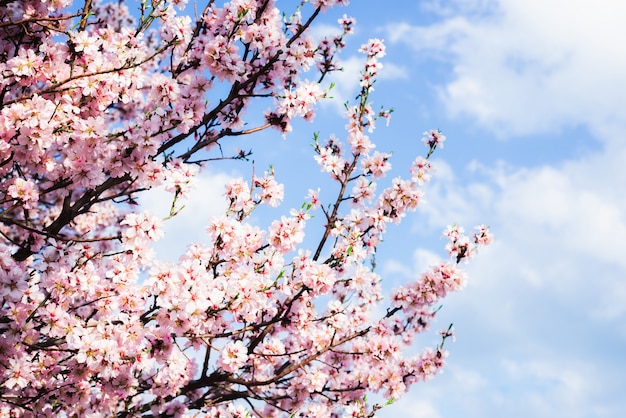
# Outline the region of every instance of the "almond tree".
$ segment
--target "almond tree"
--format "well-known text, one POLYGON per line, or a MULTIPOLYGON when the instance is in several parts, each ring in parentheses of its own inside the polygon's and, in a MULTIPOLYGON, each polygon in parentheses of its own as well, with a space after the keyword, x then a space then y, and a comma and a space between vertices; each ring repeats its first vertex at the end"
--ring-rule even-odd
POLYGON ((376 184, 390 169, 390 154, 376 151, 370 135, 379 119, 389 120, 390 110, 372 111, 369 96, 385 50, 383 42, 374 38, 360 48, 367 58, 360 80, 361 90, 354 103, 347 105, 345 139, 315 140, 314 157, 338 186, 334 200, 324 203, 312 190, 302 207, 288 211, 264 230, 250 222, 249 215, 259 205, 279 206, 284 192, 271 170, 248 181, 237 179, 226 186, 227 213, 208 220, 206 242, 192 245, 175 265, 158 261, 149 245, 161 236, 162 219, 137 209, 136 198, 144 191, 164 184, 172 194, 171 216, 177 215, 179 199, 199 191, 190 189, 194 177, 215 158, 246 159, 247 153, 223 157, 215 147, 230 138, 273 128, 287 135, 293 118, 313 119, 315 104, 327 95, 321 81, 337 68, 336 56, 354 25, 354 19, 340 18, 338 35, 315 41, 308 32, 319 13, 348 0, 306 0, 293 10, 280 12, 272 0, 238 0, 189 5, 184 1, 91 2, 1 0, 0 7, 0 349, 0 411, 3 416, 299 416, 303 417, 372 416, 382 406, 365 402, 367 393, 380 393, 389 401, 402 395, 412 383, 432 378, 445 363, 444 341, 453 334, 450 328, 442 333, 442 342, 416 356, 403 354, 416 334, 426 330, 442 297, 461 288, 466 278, 458 264, 471 258, 479 247, 492 239, 485 226, 468 236, 456 225, 445 231, 450 257, 384 299, 380 277, 374 270, 373 257, 389 223, 398 223, 421 202, 421 186, 430 179, 430 156, 446 139, 440 131, 425 131, 426 156, 416 158, 405 179, 397 178, 378 193, 376 184), (303 244, 307 221, 315 213, 325 219, 318 244, 310 248, 303 244), (262 117, 246 110, 257 101, 271 107, 262 117))

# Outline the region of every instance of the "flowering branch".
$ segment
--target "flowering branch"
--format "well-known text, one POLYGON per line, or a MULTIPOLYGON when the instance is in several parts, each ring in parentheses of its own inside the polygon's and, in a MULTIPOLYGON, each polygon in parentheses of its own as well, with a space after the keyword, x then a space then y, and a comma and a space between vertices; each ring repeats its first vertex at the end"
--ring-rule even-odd
POLYGON ((427 156, 414 159, 406 178, 395 178, 380 191, 376 185, 391 169, 391 153, 378 151, 370 137, 381 118, 388 121, 392 110, 373 111, 370 99, 386 48, 380 39, 370 40, 359 49, 367 58, 360 77, 361 90, 353 105, 346 104, 346 138, 315 139, 315 160, 337 185, 337 192, 326 206, 313 189, 302 206, 277 216, 264 230, 249 220, 260 204, 278 208, 284 197, 284 187, 276 180, 274 169, 230 181, 225 188, 226 213, 208 220, 206 243, 190 245, 176 263, 160 262, 151 245, 163 237, 162 222, 179 214, 183 200, 193 192, 194 179, 207 163, 230 158, 247 160, 250 151, 224 158, 220 142, 230 137, 253 134, 272 127, 287 135, 295 118, 313 119, 317 102, 328 96, 319 83, 337 67, 336 57, 355 22, 346 16, 339 19, 341 34, 315 43, 308 32, 325 9, 347 3, 343 0, 304 0, 293 14, 283 17, 272 0, 208 1, 196 19, 181 14, 185 1, 141 1, 138 16, 130 13, 124 2, 84 2, 81 12, 68 12, 69 0, 0 2, 2 30, 0 65, 0 295, 0 415, 100 416, 260 416, 372 417, 384 404, 368 405, 366 394, 379 393, 390 401, 403 395, 412 384, 432 378, 445 364, 444 342, 453 336, 451 327, 442 333, 442 343, 417 355, 405 354, 417 335, 427 329, 445 295, 462 288, 466 278, 460 267, 493 239, 484 225, 469 237, 456 224, 445 231, 450 260, 437 263, 415 280, 393 290, 387 302, 373 260, 390 222, 398 223, 417 208, 431 174, 430 156, 446 139, 438 130, 424 133, 427 156), (166 220, 138 210, 137 195, 161 185, 173 195, 166 220), (308 220, 320 209, 325 217, 320 240, 310 248, 304 241, 308 220), (247 109, 261 100, 271 104, 263 122, 246 127, 247 109), (310 73, 317 82, 301 79, 310 73))

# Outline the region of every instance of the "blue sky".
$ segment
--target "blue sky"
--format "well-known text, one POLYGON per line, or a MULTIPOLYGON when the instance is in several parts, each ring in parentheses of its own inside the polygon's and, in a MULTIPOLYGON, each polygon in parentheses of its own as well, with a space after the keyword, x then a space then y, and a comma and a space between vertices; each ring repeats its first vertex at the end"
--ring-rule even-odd
MULTIPOLYGON (((331 24, 344 13, 357 18, 357 28, 342 56, 345 72, 336 77, 335 101, 321 106, 314 124, 298 123, 286 140, 269 133, 244 138, 229 147, 253 148, 257 173, 273 163, 278 181, 285 182, 287 200, 274 217, 301 203, 308 188, 328 185, 311 157, 312 132, 342 135, 343 121, 337 116, 342 102, 357 92, 358 48, 369 36, 385 39, 388 52, 373 97, 374 105, 395 108, 389 128, 379 127, 373 137, 380 151, 393 150, 394 175, 404 175, 413 156, 424 151, 419 140, 424 129, 440 128, 449 138, 434 160, 437 171, 426 188, 425 205, 400 228, 392 228, 378 254, 378 268, 389 288, 416 277, 433 260, 444 255, 440 233, 448 224, 459 223, 470 229, 476 224, 489 224, 497 239, 468 266, 468 288, 444 301, 435 330, 454 322, 457 333, 445 372, 429 383, 418 385, 403 399, 381 413, 381 417, 403 416, 411 418, 516 417, 616 418, 626 416, 626 120, 626 2, 615 0, 592 2, 577 0, 468 0, 388 2, 353 0, 350 6, 325 13, 322 23, 331 24)), ((199 181, 197 192, 187 204, 187 214, 167 222, 168 236, 157 248, 161 255, 173 258, 175 246, 202 239, 203 221, 222 210, 221 186, 230 176, 250 176, 249 164, 220 162, 210 166, 199 181)), ((155 192, 144 200, 153 210, 164 198, 155 192)), ((436 344, 436 335, 426 335, 420 342, 436 344)), ((328 29, 319 25, 318 34, 328 29)))

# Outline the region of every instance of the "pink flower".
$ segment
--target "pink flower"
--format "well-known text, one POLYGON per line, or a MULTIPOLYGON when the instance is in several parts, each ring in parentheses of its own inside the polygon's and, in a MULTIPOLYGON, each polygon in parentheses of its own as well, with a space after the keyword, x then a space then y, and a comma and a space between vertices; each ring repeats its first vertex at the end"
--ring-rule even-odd
POLYGON ((136 240, 146 240, 155 241, 163 236, 163 231, 161 230, 162 220, 147 212, 138 214, 134 213, 128 213, 120 225, 126 225, 127 227, 124 233, 124 237, 129 244, 134 242, 136 240))
POLYGON ((235 372, 242 367, 243 367, 248 359, 247 349, 241 340, 233 341, 226 344, 221 351, 221 355, 218 361, 218 366, 228 372, 235 372))
POLYGON ((252 200, 250 186, 242 178, 238 178, 229 182, 225 187, 226 188, 225 195, 230 203, 229 210, 235 212, 242 212, 247 213, 254 207, 254 203, 252 200))
POLYGON ((351 150, 353 154, 368 154, 375 146, 367 135, 366 135, 360 130, 356 129, 352 131, 348 137, 348 142, 351 146, 351 150))
POLYGON ((359 177, 355 182, 352 191, 352 198, 354 203, 361 203, 364 201, 370 202, 374 197, 376 188, 376 184, 365 177, 359 177))
POLYGON ((369 156, 363 160, 361 164, 363 172, 367 175, 371 174, 375 178, 382 178, 385 174, 385 173, 391 169, 391 163, 389 163, 390 154, 386 153, 381 153, 376 151, 373 155, 369 156))
POLYGON ((382 40, 375 38, 374 39, 370 39, 367 43, 362 45, 359 51, 365 54, 369 57, 381 58, 385 56, 385 46, 382 40))
POLYGON ((427 147, 433 149, 438 146, 443 149, 443 144, 446 138, 439 130, 431 130, 429 131, 424 131, 422 141, 427 147))
POLYGON ((297 245, 303 240, 304 236, 303 230, 305 222, 296 218, 289 218, 282 216, 280 221, 277 220, 272 223, 269 229, 269 244, 278 251, 284 254, 295 249, 297 245))
POLYGON ((35 76, 38 68, 42 62, 42 58, 36 54, 32 49, 21 48, 17 56, 7 61, 7 66, 16 76, 23 77, 30 77, 35 76))
POLYGON ((307 199, 310 205, 311 210, 312 209, 316 209, 320 206, 319 195, 320 189, 318 188, 317 190, 309 189, 307 199))
POLYGON ((30 365, 28 362, 20 361, 14 358, 8 358, 9 366, 7 369, 5 376, 8 376, 8 379, 3 384, 7 389, 11 389, 16 386, 20 388, 25 388, 32 379, 33 377, 30 365))
POLYGON ((284 198, 284 185, 277 182, 274 178, 273 172, 268 172, 262 177, 254 177, 254 186, 260 189, 259 200, 265 203, 272 207, 277 207, 284 198))
POLYGON ((296 89, 285 90, 283 98, 278 104, 276 108, 277 113, 286 115, 290 119, 295 117, 308 115, 312 110, 313 105, 315 105, 320 98, 324 97, 325 93, 321 89, 320 84, 306 81, 299 85, 296 89))
POLYGON ((489 232, 489 227, 482 225, 474 227, 479 231, 474 234, 474 242, 479 245, 490 245, 493 241, 493 234, 489 232))
POLYGON ((34 182, 29 180, 25 180, 21 178, 16 178, 13 183, 8 189, 8 194, 12 197, 19 200, 24 203, 24 208, 29 209, 34 207, 33 203, 37 202, 39 198, 39 194, 37 190, 34 182))
POLYGON ((356 19, 352 17, 348 17, 345 13, 339 20, 338 18, 338 22, 344 29, 345 33, 349 34, 354 32, 353 28, 356 23, 356 19))
POLYGON ((430 171, 432 170, 431 164, 428 160, 420 156, 419 156, 413 162, 409 171, 411 173, 413 181, 417 182, 421 186, 429 181, 431 177, 430 171))
POLYGON ((305 265, 300 274, 300 279, 304 285, 315 293, 319 293, 321 294, 329 292, 336 280, 333 270, 327 265, 323 264, 319 264, 312 262, 305 265))

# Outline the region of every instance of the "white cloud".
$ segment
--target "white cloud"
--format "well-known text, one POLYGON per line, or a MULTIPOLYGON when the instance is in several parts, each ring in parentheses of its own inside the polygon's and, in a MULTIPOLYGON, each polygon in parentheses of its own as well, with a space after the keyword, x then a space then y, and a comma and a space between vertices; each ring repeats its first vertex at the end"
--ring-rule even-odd
POLYGON ((311 26, 308 33, 315 41, 319 43, 323 38, 328 37, 328 38, 340 35, 342 33, 342 29, 338 24, 318 23, 312 26, 311 26))
MULTIPOLYGON (((429 209, 424 211, 433 227, 446 219, 458 219, 468 227, 488 219, 496 235, 495 245, 482 251, 468 267, 469 284, 466 290, 450 301, 444 301, 440 322, 455 322, 460 341, 450 348, 455 364, 471 365, 476 374, 481 394, 460 394, 464 379, 452 365, 444 378, 438 377, 431 385, 436 406, 447 405, 446 393, 453 392, 452 398, 468 416, 550 417, 555 416, 582 417, 600 416, 616 417, 624 402, 610 400, 623 390, 623 383, 615 385, 615 380, 624 374, 620 349, 626 342, 626 262, 624 240, 626 233, 626 202, 619 188, 626 176, 626 151, 612 148, 581 159, 532 169, 511 167, 503 164, 495 168, 487 168, 475 163, 463 172, 444 175, 442 180, 435 176, 428 197, 429 209), (468 176, 469 184, 461 185, 457 178, 468 176), (482 405, 476 403, 477 395, 482 405)), ((439 411, 444 416, 455 416, 457 409, 447 406, 439 411)))
POLYGON ((339 60, 339 66, 343 70, 332 73, 328 80, 328 84, 334 83, 334 86, 330 94, 333 99, 321 101, 321 105, 329 104, 337 108, 339 112, 343 112, 345 103, 353 100, 358 93, 360 72, 362 70, 365 60, 360 56, 354 55, 346 59, 339 60))
POLYGON ((595 396, 602 390, 597 383, 602 377, 587 364, 575 362, 553 361, 538 361, 520 362, 507 360, 502 363, 502 367, 508 379, 519 388, 521 401, 525 402, 525 409, 533 416, 559 416, 576 417, 599 416, 613 416, 605 413, 608 408, 601 405, 589 407, 589 400, 595 396), (604 409, 605 414, 597 414, 604 409))
MULTIPOLYGON (((533 168, 517 167, 504 162, 489 167, 476 161, 457 171, 442 162, 437 162, 438 171, 426 191, 427 204, 421 210, 430 228, 436 231, 453 220, 469 229, 475 224, 488 222, 496 236, 495 244, 481 251, 468 267, 469 285, 464 291, 444 301, 439 316, 439 324, 454 322, 459 342, 450 346, 450 363, 444 375, 418 387, 407 396, 409 404, 417 399, 428 399, 441 417, 465 416, 514 417, 618 417, 626 405, 619 394, 623 392, 623 348, 626 343, 626 193, 626 146, 619 147, 617 138, 609 136, 606 148, 580 158, 533 168)), ((417 250, 411 263, 388 262, 383 265, 383 276, 387 277, 423 269, 429 256, 437 257, 428 250, 417 250)))
POLYGON ((455 223, 460 225, 464 225, 467 231, 477 224, 486 223, 485 214, 494 203, 494 190, 492 186, 476 182, 470 184, 466 187, 461 185, 459 176, 456 175, 452 167, 445 161, 437 159, 433 161, 433 181, 425 186, 425 195, 419 211, 426 215, 429 226, 433 228, 442 229, 446 225, 455 223))
POLYGON ((622 396, 624 385, 623 349, 626 345, 626 171, 626 120, 622 114, 626 106, 626 51, 625 2, 610 0, 600 2, 521 0, 432 0, 422 4, 422 9, 438 15, 429 25, 390 24, 385 37, 392 42, 402 42, 417 52, 418 59, 435 59, 450 65, 449 77, 435 87, 448 113, 502 137, 560 133, 571 128, 583 128, 602 143, 600 147, 572 161, 555 154, 549 166, 519 167, 519 161, 490 164, 475 161, 462 171, 437 161, 438 170, 426 191, 427 204, 421 208, 431 229, 437 230, 454 221, 468 228, 483 222, 491 225, 497 241, 468 266, 469 282, 467 289, 444 303, 439 322, 454 322, 459 342, 449 348, 452 353, 445 374, 411 392, 409 399, 429 399, 439 416, 526 417, 621 417, 626 406, 622 396))
POLYGON ((606 0, 600 3, 592 3, 582 0, 555 0, 548 2, 540 0, 501 0, 497 2, 474 1, 451 2, 458 8, 454 13, 450 7, 439 11, 445 14, 443 20, 428 26, 413 26, 406 24, 395 24, 388 28, 388 39, 397 42, 406 42, 409 46, 422 51, 427 49, 451 61, 453 68, 452 79, 440 88, 440 96, 451 115, 467 115, 501 136, 546 132, 558 132, 562 126, 584 125, 593 131, 615 124, 621 127, 626 126, 620 111, 626 107, 626 88, 623 82, 623 75, 626 71, 626 33, 623 29, 623 23, 626 19, 626 3, 619 0, 606 0), (483 11, 467 15, 468 10, 483 11))
MULTIPOLYGON (((153 245, 159 259, 165 261, 175 261, 185 250, 189 244, 204 241, 206 236, 205 229, 211 216, 222 214, 226 211, 226 202, 224 198, 224 185, 234 177, 230 175, 210 170, 205 170, 197 177, 196 186, 190 193, 188 198, 177 201, 177 208, 184 206, 181 212, 176 216, 165 221, 163 227, 165 236, 153 245)), ((141 197, 141 204, 143 209, 163 218, 168 216, 172 203, 173 195, 162 188, 146 191, 141 197)))
POLYGON ((412 279, 416 279, 420 273, 437 264, 441 259, 440 255, 432 251, 422 248, 416 248, 413 254, 413 264, 410 268, 394 259, 387 259, 382 267, 382 272, 383 276, 401 276, 401 280, 412 279))
POLYGON ((427 399, 407 396, 382 409, 377 415, 383 418, 397 417, 410 418, 441 418, 441 416, 438 412, 436 407, 433 402, 427 399))
MULTIPOLYGON (((341 114, 345 109, 344 104, 347 102, 352 102, 359 92, 360 87, 359 83, 360 75, 365 63, 365 57, 361 55, 353 55, 347 58, 338 60, 338 66, 343 70, 332 73, 328 80, 327 84, 334 83, 335 85, 330 94, 333 99, 321 101, 321 105, 333 105, 341 114)), ((379 80, 392 80, 405 79, 409 78, 408 72, 405 67, 386 61, 383 57, 382 66, 377 77, 379 80)))
MULTIPOLYGON (((483 173, 488 177, 462 186, 450 176, 442 181, 435 176, 427 195, 429 205, 422 208, 433 227, 451 219, 465 225, 467 230, 475 224, 487 221, 492 224, 500 245, 495 247, 492 261, 510 272, 512 265, 520 266, 518 272, 530 283, 537 285, 543 283, 566 292, 568 287, 574 285, 583 286, 587 278, 579 273, 590 271, 590 260, 604 267, 611 266, 617 270, 594 280, 607 284, 617 279, 620 272, 626 272, 623 238, 626 234, 626 201, 620 193, 615 193, 615 185, 604 173, 605 167, 612 167, 612 178, 626 178, 626 166, 616 167, 626 156, 626 150, 621 153, 605 152, 586 159, 568 162, 558 166, 530 169, 484 168, 483 173)), ((597 294, 602 294, 608 289, 600 287, 597 294)), ((596 304, 598 299, 589 303, 596 304)))
MULTIPOLYGON (((417 248, 414 252, 413 258, 414 260, 414 271, 418 272, 417 275, 428 270, 430 268, 436 265, 442 260, 440 255, 428 250, 420 248, 417 248)), ((416 276, 414 272, 414 279, 416 276)))

